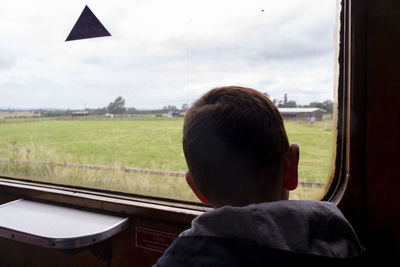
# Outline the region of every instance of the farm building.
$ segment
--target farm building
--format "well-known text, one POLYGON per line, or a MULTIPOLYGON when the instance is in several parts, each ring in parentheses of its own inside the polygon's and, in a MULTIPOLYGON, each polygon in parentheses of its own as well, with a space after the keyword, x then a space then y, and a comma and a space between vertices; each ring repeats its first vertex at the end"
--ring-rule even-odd
POLYGON ((318 108, 278 108, 284 120, 299 121, 320 121, 322 120, 322 116, 326 111, 322 109, 318 108))
POLYGON ((182 116, 179 111, 169 111, 167 115, 167 117, 171 117, 169 118, 174 117, 181 117, 182 116))
POLYGON ((87 112, 83 111, 80 111, 76 112, 71 112, 71 116, 76 117, 87 116, 90 114, 87 112))

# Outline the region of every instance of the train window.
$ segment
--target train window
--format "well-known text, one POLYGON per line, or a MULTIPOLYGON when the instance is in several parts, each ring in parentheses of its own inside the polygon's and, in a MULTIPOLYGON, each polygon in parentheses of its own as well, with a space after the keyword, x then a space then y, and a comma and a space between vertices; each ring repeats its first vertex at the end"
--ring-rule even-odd
POLYGON ((336 146, 333 120, 335 48, 334 35, 336 4, 333 0, 233 1, 190 0, 148 1, 69 1, 59 2, 47 0, 36 2, 22 0, 8 3, 0 11, 0 49, 0 176, 12 179, 26 180, 43 183, 187 201, 197 201, 183 179, 186 166, 181 145, 183 117, 193 101, 211 88, 228 85, 237 85, 255 88, 268 95, 281 110, 290 142, 299 144, 301 149, 299 173, 300 185, 293 195, 293 199, 314 199, 320 197, 330 172, 336 146), (112 36, 64 42, 86 4, 112 36))

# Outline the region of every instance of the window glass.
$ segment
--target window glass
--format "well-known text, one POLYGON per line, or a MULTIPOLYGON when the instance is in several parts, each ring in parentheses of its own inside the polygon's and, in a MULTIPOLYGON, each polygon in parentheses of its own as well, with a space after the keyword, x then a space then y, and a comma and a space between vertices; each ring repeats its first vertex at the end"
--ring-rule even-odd
POLYGON ((281 110, 290 142, 299 144, 301 149, 299 172, 300 185, 291 198, 309 199, 318 197, 328 177, 332 155, 332 112, 334 68, 334 34, 336 3, 331 0, 234 1, 188 0, 157 1, 153 0, 105 1, 26 1, 10 1, 0 9, 0 175, 7 177, 182 200, 197 201, 184 180, 186 166, 181 145, 183 119, 186 109, 207 90, 219 86, 236 85, 254 88, 268 95, 281 110), (86 4, 112 36, 64 42, 86 4))

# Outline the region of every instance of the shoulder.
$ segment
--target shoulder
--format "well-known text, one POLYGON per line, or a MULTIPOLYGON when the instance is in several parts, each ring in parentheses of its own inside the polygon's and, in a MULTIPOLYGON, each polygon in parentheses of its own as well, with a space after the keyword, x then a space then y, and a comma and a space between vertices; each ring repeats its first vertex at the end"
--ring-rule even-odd
POLYGON ((263 254, 259 249, 257 245, 249 242, 209 236, 185 236, 183 237, 178 237, 159 260, 155 266, 159 267, 176 266, 174 267, 183 266, 237 266, 264 266, 263 261, 262 263, 263 254))

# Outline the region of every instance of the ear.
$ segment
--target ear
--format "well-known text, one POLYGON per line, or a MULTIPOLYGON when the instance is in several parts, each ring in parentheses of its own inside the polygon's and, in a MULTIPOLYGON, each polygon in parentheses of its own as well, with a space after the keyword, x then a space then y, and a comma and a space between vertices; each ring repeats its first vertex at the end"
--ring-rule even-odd
POLYGON ((293 144, 290 146, 284 161, 284 169, 283 186, 285 189, 290 191, 296 189, 298 184, 298 173, 299 151, 299 147, 297 144, 293 144))
POLYGON ((188 184, 194 193, 200 201, 207 205, 209 205, 209 202, 199 190, 197 186, 194 182, 193 178, 190 173, 191 172, 187 171, 185 176, 187 184, 188 184))

